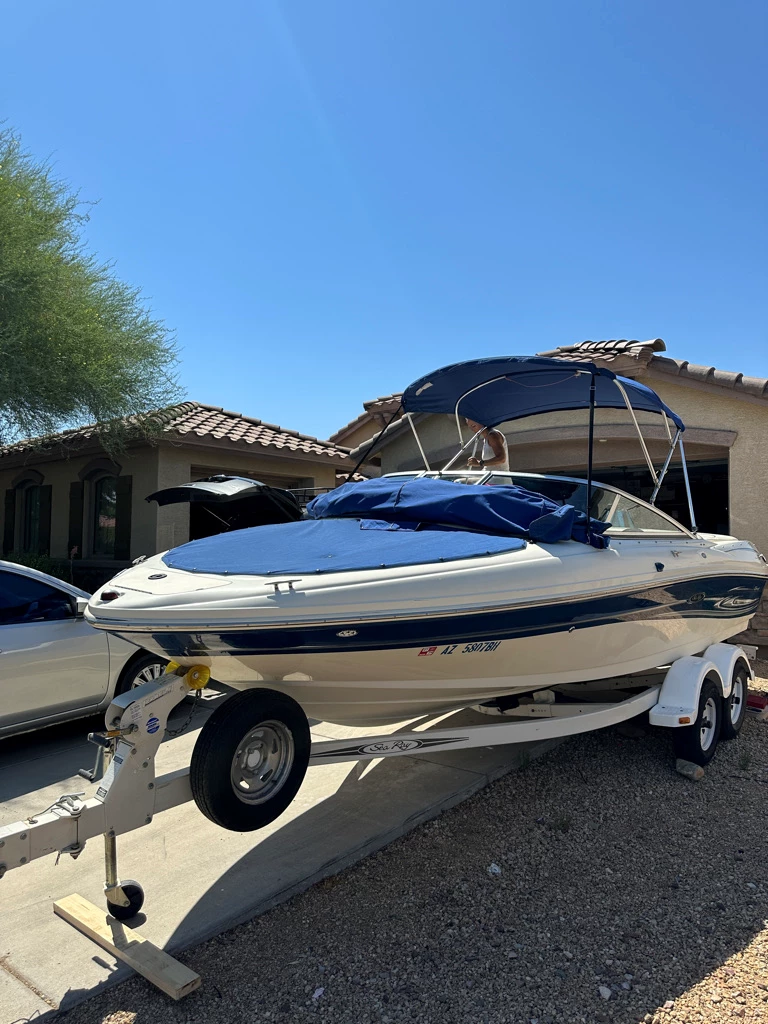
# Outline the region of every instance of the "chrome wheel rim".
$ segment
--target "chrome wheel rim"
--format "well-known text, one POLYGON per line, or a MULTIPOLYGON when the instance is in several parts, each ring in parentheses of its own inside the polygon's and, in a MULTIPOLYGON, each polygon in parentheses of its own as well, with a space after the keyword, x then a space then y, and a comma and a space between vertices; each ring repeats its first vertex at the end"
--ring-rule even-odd
POLYGON ((733 686, 729 701, 730 720, 733 725, 737 725, 739 720, 744 699, 745 684, 742 676, 738 675, 733 682, 733 686))
POLYGON ((163 674, 165 670, 165 665, 159 662, 155 662, 148 665, 143 668, 135 675, 131 684, 131 689, 149 682, 153 682, 163 674))
POLYGON ((717 710, 715 698, 709 697, 706 702, 703 710, 700 728, 700 745, 702 751, 708 751, 714 740, 715 732, 717 721, 717 710))
POLYGON ((232 761, 230 776, 233 791, 242 802, 253 805, 262 803, 270 799, 281 789, 290 773, 294 760, 294 742, 292 734, 284 723, 271 720, 260 724, 245 735, 239 744, 232 761))

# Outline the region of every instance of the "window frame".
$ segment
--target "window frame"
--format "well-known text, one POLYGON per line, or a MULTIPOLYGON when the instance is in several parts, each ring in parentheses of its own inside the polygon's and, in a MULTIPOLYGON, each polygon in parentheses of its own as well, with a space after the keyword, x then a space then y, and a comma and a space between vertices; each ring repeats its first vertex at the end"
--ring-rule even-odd
MULTIPOLYGON (((629 537, 645 537, 668 538, 680 534, 689 539, 697 540, 694 534, 668 514, 638 497, 613 486, 593 481, 593 490, 599 489, 627 499, 670 523, 674 530, 630 529, 608 527, 605 531, 606 535, 614 538, 629 537)), ((385 475, 389 477, 428 477, 449 479, 455 476, 468 477, 476 477, 476 484, 481 485, 495 477, 508 477, 526 480, 552 480, 578 484, 586 486, 588 482, 583 478, 554 474, 547 474, 526 472, 485 470, 442 473, 438 471, 402 471, 385 475)))
POLYGON ((20 579, 47 590, 51 596, 59 596, 65 601, 70 610, 70 615, 58 615, 54 617, 48 617, 44 616, 37 618, 20 617, 6 622, 3 618, 2 608, 0 605, 0 628, 40 623, 75 620, 77 616, 77 597, 67 588, 59 587, 45 579, 40 579, 35 575, 22 572, 17 572, 4 566, 0 570, 0 587, 5 577, 20 579))

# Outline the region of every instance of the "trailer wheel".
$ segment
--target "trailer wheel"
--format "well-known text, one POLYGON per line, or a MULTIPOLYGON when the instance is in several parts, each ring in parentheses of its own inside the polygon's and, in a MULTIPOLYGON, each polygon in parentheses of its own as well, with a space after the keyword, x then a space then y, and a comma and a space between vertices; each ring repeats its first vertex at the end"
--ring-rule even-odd
POLYGON ((733 671, 731 694, 722 700, 723 708, 722 720, 720 740, 731 740, 737 737, 742 727, 745 718, 747 706, 748 674, 743 662, 737 662, 733 671))
POLYGON ((111 916, 118 920, 122 921, 129 920, 137 915, 140 911, 143 905, 145 897, 144 891, 141 885, 137 882, 133 880, 127 880, 121 884, 122 891, 129 901, 129 906, 124 906, 113 903, 107 899, 107 909, 111 916))
POLYGON ((676 756, 702 766, 708 764, 715 754, 720 733, 723 715, 723 702, 718 685, 712 679, 706 679, 701 688, 697 718, 692 725, 674 730, 674 744, 676 756))
POLYGON ((301 707, 289 696, 270 690, 247 690, 228 698, 206 722, 195 744, 190 765, 190 784, 194 800, 203 814, 221 827, 238 832, 254 831, 267 825, 281 815, 294 798, 303 780, 309 762, 310 742, 309 724, 301 707))

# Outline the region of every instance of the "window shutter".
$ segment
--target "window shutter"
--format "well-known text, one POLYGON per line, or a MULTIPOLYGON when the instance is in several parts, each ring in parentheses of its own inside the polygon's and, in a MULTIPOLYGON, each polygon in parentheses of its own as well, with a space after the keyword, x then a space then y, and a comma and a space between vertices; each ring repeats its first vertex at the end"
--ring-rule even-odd
POLYGON ((118 476, 116 480, 116 515, 114 560, 126 561, 130 559, 131 525, 132 476, 118 476))
POLYGON ((80 481, 70 483, 69 499, 68 544, 67 557, 81 558, 83 553, 82 549, 83 541, 84 484, 80 481), (74 556, 70 553, 76 548, 74 556))
POLYGON ((50 555, 51 514, 52 492, 52 485, 45 485, 40 487, 40 512, 38 542, 38 554, 45 555, 50 555))
POLYGON ((4 508, 3 552, 6 555, 14 550, 15 533, 16 491, 13 489, 8 489, 5 493, 4 508))

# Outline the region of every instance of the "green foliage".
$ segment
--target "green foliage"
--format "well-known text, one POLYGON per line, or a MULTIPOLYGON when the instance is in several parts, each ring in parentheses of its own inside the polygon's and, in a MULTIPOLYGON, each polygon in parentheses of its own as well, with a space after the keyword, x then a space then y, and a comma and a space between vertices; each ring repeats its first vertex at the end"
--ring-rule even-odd
POLYGON ((76 193, 52 176, 50 165, 35 162, 22 148, 17 134, 0 128, 0 441, 48 434, 64 426, 85 422, 113 424, 116 419, 168 405, 180 399, 175 378, 176 352, 167 328, 148 311, 138 290, 115 279, 111 264, 103 264, 85 250, 79 236, 88 214, 76 193))
POLYGON ((63 559, 54 559, 47 555, 21 552, 12 552, 2 556, 4 560, 31 568, 47 574, 67 582, 72 582, 71 564, 63 559))

